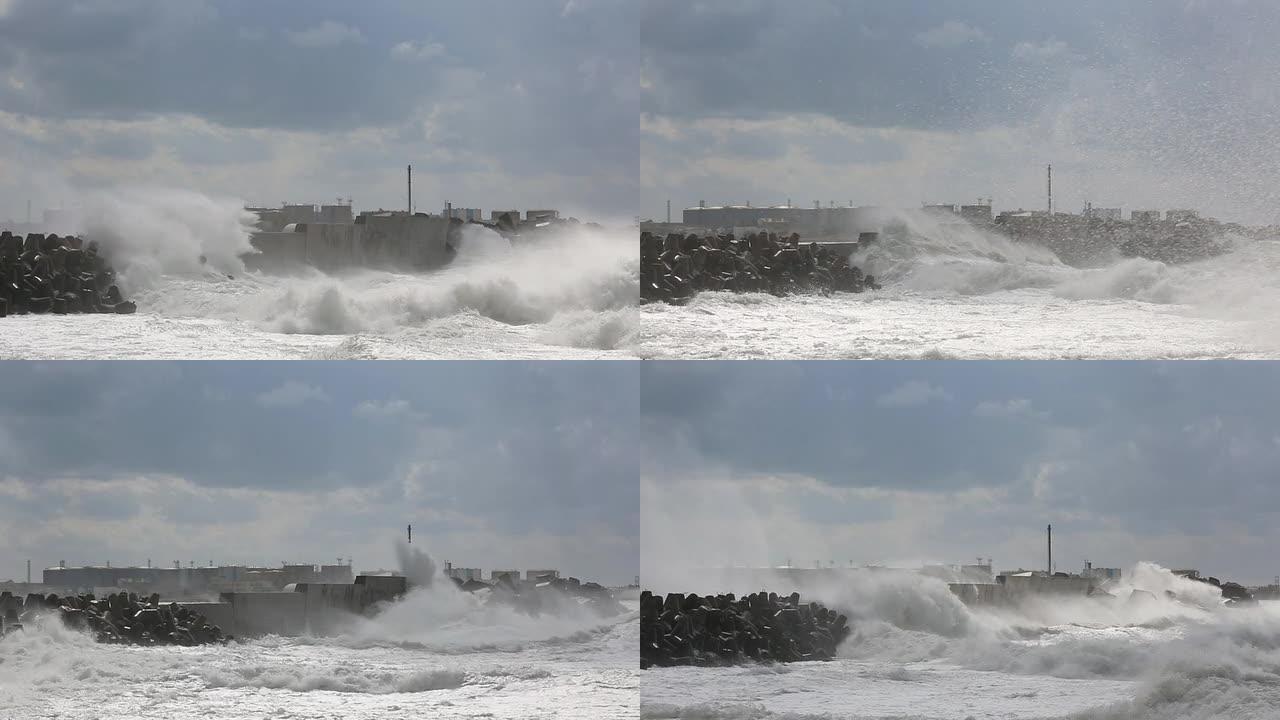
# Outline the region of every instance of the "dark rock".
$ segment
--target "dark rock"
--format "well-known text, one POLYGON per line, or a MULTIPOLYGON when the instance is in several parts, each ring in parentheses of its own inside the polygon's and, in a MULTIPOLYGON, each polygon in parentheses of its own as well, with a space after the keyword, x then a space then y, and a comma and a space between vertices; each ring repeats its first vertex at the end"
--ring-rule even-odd
POLYGON ((169 644, 192 645, 227 642, 234 639, 223 634, 220 628, 207 622, 203 615, 174 603, 160 607, 157 595, 152 595, 144 606, 137 596, 122 591, 98 600, 91 594, 64 597, 29 594, 23 602, 17 598, 0 596, 0 634, 22 628, 22 622, 31 622, 55 614, 67 627, 92 633, 98 642, 141 645, 169 644))
POLYGON ((720 665, 754 661, 781 662, 832 659, 839 645, 851 634, 846 617, 815 603, 801 604, 798 592, 782 599, 775 594, 762 592, 737 598, 733 594, 700 597, 694 594, 671 593, 662 598, 644 590, 641 595, 641 667, 681 665, 720 665))
POLYGON ((804 293, 861 292, 879 287, 873 278, 850 264, 846 254, 832 251, 815 243, 801 244, 798 233, 782 239, 771 233, 760 232, 738 239, 732 235, 706 236, 671 234, 661 238, 648 232, 641 232, 641 302, 661 301, 678 304, 686 301, 702 290, 741 292, 766 292, 778 295, 804 293))
POLYGON ((136 305, 123 301, 115 284, 115 273, 101 255, 97 242, 89 242, 86 248, 80 238, 69 236, 30 234, 23 240, 4 230, 0 235, 0 319, 12 314, 43 313, 65 314, 111 312, 125 314, 136 312, 136 305))

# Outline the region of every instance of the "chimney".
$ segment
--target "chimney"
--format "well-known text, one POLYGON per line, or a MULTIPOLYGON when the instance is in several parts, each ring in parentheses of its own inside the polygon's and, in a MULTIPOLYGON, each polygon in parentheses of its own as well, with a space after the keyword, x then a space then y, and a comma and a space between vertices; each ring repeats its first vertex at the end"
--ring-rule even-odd
POLYGON ((1048 566, 1048 574, 1053 575, 1052 548, 1052 527, 1050 523, 1047 527, 1048 566))

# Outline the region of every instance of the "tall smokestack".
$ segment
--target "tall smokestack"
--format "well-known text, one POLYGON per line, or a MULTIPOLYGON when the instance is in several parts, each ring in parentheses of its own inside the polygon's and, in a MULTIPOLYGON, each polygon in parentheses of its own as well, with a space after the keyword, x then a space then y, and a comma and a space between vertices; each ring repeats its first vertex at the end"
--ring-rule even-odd
POLYGON ((1051 524, 1047 526, 1047 536, 1048 558, 1048 574, 1053 575, 1052 550, 1052 528, 1051 524))
POLYGON ((412 168, 411 164, 407 166, 408 207, 408 211, 411 215, 413 213, 412 190, 412 168))
POLYGON ((666 223, 669 224, 671 223, 671 201, 668 199, 666 202, 666 223))
POLYGON ((1052 166, 1050 163, 1047 168, 1047 179, 1048 201, 1048 212, 1051 217, 1053 213, 1052 180, 1052 166))
POLYGON ((412 544, 412 528, 411 524, 407 526, 408 534, 408 544, 412 544))
POLYGON ((29 584, 31 583, 31 561, 29 558, 26 562, 26 583, 29 584))

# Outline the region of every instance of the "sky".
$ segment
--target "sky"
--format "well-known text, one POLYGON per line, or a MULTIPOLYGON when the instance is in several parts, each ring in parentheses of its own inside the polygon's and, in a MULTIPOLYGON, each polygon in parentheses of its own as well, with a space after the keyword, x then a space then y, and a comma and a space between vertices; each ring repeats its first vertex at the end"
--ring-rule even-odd
POLYGON ((1273 178, 1280 154, 1275 118, 1280 115, 1280 91, 1273 80, 1280 70, 1280 5, 1266 0, 1082 0, 1070 3, 954 0, 697 0, 646 0, 641 17, 640 215, 662 220, 668 198, 678 219, 680 209, 698 204, 840 204, 918 207, 920 203, 969 203, 992 197, 997 210, 1046 207, 1046 164, 1054 167, 1055 210, 1077 212, 1086 204, 1126 209, 1194 208, 1221 219, 1261 224, 1280 222, 1280 192, 1273 178))
POLYGON ((0 217, 23 221, 29 199, 37 221, 45 208, 76 207, 88 193, 134 186, 176 188, 274 206, 282 202, 331 203, 351 196, 359 209, 406 207, 405 166, 414 164, 414 203, 419 211, 441 212, 446 202, 485 210, 552 207, 586 219, 632 218, 636 183, 639 81, 633 4, 620 0, 471 0, 463 2, 408 0, 309 0, 305 3, 265 0, 0 0, 0 217))
POLYGON ((412 522, 414 546, 454 566, 493 569, 557 568, 564 574, 611 584, 631 583, 638 568, 637 374, 621 364, 561 362, 304 363, 236 362, 180 363, 127 362, 1 363, 0 388, 0 579, 23 580, 28 558, 37 582, 41 567, 69 564, 220 564, 330 563, 352 557, 355 569, 396 569, 394 548, 412 522))
POLYGON ((992 557, 997 570, 1045 568, 1045 525, 1053 524, 1055 569, 1078 573, 1085 563, 1126 569, 1143 560, 1249 584, 1269 584, 1280 571, 1273 549, 1280 543, 1280 488, 1280 367, 1273 363, 971 362, 892 362, 644 363, 642 372, 641 573, 650 578, 678 568, 868 563, 912 568, 930 562, 957 564, 992 557))

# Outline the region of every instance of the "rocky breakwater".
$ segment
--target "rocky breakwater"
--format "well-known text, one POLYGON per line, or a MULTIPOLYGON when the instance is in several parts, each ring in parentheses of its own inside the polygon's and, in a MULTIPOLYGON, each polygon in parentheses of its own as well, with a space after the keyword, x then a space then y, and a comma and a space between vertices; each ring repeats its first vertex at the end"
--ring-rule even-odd
POLYGON ((96 241, 85 243, 79 237, 36 234, 29 234, 22 238, 5 231, 0 233, 0 319, 9 314, 42 313, 66 314, 73 313, 134 313, 136 305, 123 299, 115 281, 115 273, 103 256, 96 241))
POLYGON ((484 592, 488 594, 487 603, 508 606, 535 617, 544 614, 562 614, 575 609, 584 610, 600 618, 614 617, 627 611, 608 589, 594 582, 581 583, 574 578, 557 578, 536 583, 517 583, 504 579, 491 584, 475 580, 463 581, 454 578, 455 585, 463 591, 475 593, 484 592))
POLYGON ((641 596, 641 667, 683 665, 724 665, 751 661, 780 662, 828 660, 834 657, 837 648, 851 633, 846 617, 816 603, 801 603, 799 593, 783 596, 762 592, 737 598, 732 594, 701 597, 695 594, 670 593, 664 597, 644 591, 641 596))
POLYGON ((211 624, 199 613, 172 602, 162 604, 156 594, 140 600, 136 594, 121 592, 97 599, 92 595, 65 596, 30 594, 23 599, 6 592, 0 594, 0 632, 7 634, 49 617, 56 617, 70 628, 90 632, 99 642, 140 645, 173 645, 190 646, 231 641, 218 626, 211 624))
POLYGON ((669 234, 663 237, 642 231, 641 238, 641 302, 683 303, 700 291, 763 292, 781 296, 802 293, 861 292, 880 288, 874 277, 851 265, 847 255, 815 243, 802 243, 798 233, 781 238, 772 233, 761 232, 738 238, 732 235, 669 234))

